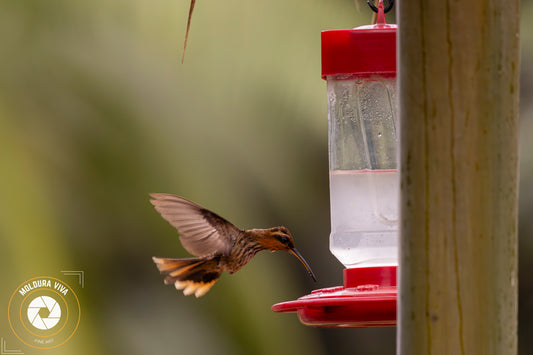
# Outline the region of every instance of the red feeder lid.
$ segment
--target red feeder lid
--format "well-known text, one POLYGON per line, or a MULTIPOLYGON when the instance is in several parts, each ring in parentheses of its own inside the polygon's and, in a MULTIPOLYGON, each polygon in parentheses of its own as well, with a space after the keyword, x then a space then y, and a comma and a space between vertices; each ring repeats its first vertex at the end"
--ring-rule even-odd
POLYGON ((354 328, 396 325, 396 301, 397 297, 396 266, 375 267, 344 269, 344 286, 315 290, 309 295, 304 296, 296 300, 275 304, 271 309, 276 312, 297 312, 300 321, 307 325, 322 327, 350 327, 354 328))
POLYGON ((396 37, 397 25, 386 25, 385 15, 383 11, 383 3, 380 1, 378 8, 377 24, 373 25, 362 26, 351 29, 339 30, 330 30, 321 32, 322 52, 322 78, 326 80, 326 76, 331 75, 355 74, 365 76, 376 74, 383 76, 396 76, 396 37))

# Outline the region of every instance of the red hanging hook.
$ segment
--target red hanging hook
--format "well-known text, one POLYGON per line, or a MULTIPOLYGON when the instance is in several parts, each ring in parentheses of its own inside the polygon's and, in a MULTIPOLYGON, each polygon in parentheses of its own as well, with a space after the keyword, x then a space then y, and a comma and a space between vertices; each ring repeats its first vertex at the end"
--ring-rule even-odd
POLYGON ((377 13, 377 17, 376 22, 377 25, 384 25, 386 24, 386 20, 385 13, 389 12, 392 8, 394 4, 394 0, 389 0, 388 4, 386 8, 383 7, 383 0, 379 0, 378 6, 376 9, 376 6, 369 0, 367 0, 367 3, 372 10, 377 13))
MULTIPOLYGON (((384 13, 388 13, 392 8, 394 4, 394 0, 389 0, 388 6, 385 8, 384 9, 384 13)), ((377 13, 379 10, 380 9, 376 8, 374 4, 369 0, 367 0, 367 3, 372 10, 377 13)), ((382 7, 383 0, 380 0, 379 3, 378 7, 380 6, 382 7)))

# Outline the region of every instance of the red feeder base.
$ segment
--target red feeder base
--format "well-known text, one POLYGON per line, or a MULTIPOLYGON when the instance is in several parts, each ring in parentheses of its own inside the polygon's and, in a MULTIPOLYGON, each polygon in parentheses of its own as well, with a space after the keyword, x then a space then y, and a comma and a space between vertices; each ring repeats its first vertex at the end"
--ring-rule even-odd
POLYGON ((304 296, 296 300, 275 304, 271 309, 276 312, 297 312, 301 322, 306 325, 321 327, 349 327, 358 328, 363 327, 396 326, 396 311, 397 289, 396 266, 389 267, 373 267, 344 269, 344 286, 341 286, 315 290, 309 295, 304 296))

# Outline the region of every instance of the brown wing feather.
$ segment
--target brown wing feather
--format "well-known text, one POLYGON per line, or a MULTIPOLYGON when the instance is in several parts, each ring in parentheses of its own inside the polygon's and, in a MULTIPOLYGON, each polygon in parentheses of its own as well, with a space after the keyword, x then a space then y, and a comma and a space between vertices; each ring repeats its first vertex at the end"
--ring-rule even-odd
POLYGON ((164 219, 177 229, 180 236, 180 240, 184 248, 190 253, 197 256, 202 256, 216 253, 219 254, 228 254, 240 230, 225 219, 187 199, 175 195, 160 193, 149 194, 152 198, 151 202, 164 219))

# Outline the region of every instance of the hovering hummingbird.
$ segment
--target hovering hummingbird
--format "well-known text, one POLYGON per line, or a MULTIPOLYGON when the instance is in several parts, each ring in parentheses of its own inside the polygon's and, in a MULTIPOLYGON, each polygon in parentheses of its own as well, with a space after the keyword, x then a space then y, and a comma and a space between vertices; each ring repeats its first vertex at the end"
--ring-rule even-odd
POLYGON ((303 263, 311 277, 316 281, 315 276, 307 263, 295 247, 293 238, 287 228, 281 226, 267 229, 261 229, 241 230, 228 221, 216 214, 191 201, 175 195, 162 193, 153 193, 151 202, 162 217, 178 230, 181 243, 186 250, 197 257, 191 258, 167 258, 153 257, 153 260, 162 274, 166 274, 165 284, 173 284, 186 295, 190 295, 194 293, 196 297, 200 297, 207 293, 224 271, 231 274, 237 271, 250 261, 256 253, 262 250, 269 250, 273 251, 286 250, 294 255, 303 263))

